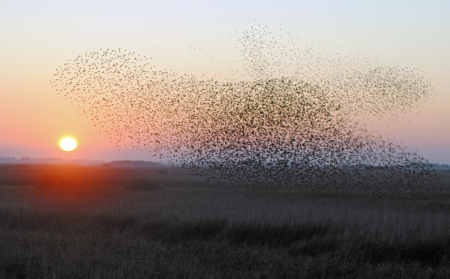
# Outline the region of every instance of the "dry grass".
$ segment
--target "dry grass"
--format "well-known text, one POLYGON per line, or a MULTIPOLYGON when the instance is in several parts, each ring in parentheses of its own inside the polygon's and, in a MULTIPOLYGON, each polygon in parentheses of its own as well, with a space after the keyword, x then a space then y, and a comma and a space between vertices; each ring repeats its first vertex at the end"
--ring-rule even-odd
MULTIPOLYGON (((0 167, 0 182, 0 221, 0 278, 256 278, 450 278, 449 256, 450 252, 450 202, 445 191, 413 198, 374 198, 363 195, 340 195, 333 193, 308 194, 284 190, 250 190, 243 188, 218 187, 177 170, 123 169, 107 170, 91 167, 40 166, 33 170, 27 166, 17 167, 7 175, 0 167), (3 183, 7 178, 10 183, 3 183)), ((449 174, 441 172, 446 186, 450 180, 449 174)))

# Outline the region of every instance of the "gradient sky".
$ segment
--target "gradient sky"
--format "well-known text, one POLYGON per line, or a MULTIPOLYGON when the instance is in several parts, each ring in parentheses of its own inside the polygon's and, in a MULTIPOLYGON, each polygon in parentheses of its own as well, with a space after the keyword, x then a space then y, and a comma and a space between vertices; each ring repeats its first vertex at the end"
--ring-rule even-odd
POLYGON ((67 61, 87 52, 101 48, 122 48, 152 57, 152 61, 160 70, 169 69, 179 73, 208 72, 221 72, 223 66, 240 57, 228 34, 239 34, 256 24, 266 25, 292 32, 303 43, 319 44, 357 55, 361 55, 388 63, 417 68, 426 73, 436 91, 435 101, 422 109, 419 116, 405 115, 403 121, 391 123, 382 122, 377 129, 385 136, 396 139, 434 163, 450 163, 450 29, 450 1, 230 1, 16 1, 0 0, 0 156, 31 157, 56 157, 105 160, 124 159, 153 160, 146 152, 135 152, 128 150, 117 151, 105 135, 96 133, 92 123, 67 101, 53 90, 49 83, 56 69, 67 61), (69 153, 61 150, 58 145, 59 139, 69 134, 78 140, 79 148, 69 153), (190 52, 195 47, 197 51, 190 52))

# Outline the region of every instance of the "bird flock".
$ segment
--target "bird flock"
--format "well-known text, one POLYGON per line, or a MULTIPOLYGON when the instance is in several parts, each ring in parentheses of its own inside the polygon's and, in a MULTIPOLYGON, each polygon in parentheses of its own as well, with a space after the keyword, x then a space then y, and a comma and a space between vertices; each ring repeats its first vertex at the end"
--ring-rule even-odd
POLYGON ((313 46, 296 46, 290 32, 287 39, 274 35, 265 28, 258 26, 247 31, 236 41, 242 55, 240 61, 244 70, 239 78, 227 79, 211 78, 207 79, 190 74, 180 74, 169 71, 161 71, 150 65, 148 57, 120 49, 103 49, 85 53, 57 68, 51 83, 55 89, 90 118, 99 131, 104 132, 120 148, 131 148, 135 150, 148 150, 154 157, 165 158, 175 166, 188 169, 193 174, 204 176, 217 182, 248 185, 253 188, 293 188, 308 191, 361 192, 373 194, 411 193, 431 191, 437 180, 437 176, 426 159, 405 147, 367 128, 367 123, 387 117, 392 120, 404 113, 420 107, 435 93, 430 83, 420 71, 385 65, 363 58, 338 53, 326 54, 320 52, 313 46))

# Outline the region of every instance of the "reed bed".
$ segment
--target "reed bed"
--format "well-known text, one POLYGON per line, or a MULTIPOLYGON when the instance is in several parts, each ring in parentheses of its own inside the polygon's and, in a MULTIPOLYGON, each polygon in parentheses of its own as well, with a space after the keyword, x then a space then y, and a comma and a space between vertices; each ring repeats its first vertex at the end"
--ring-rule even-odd
MULTIPOLYGON (((450 202, 445 192, 415 197, 374 197, 360 194, 310 193, 288 190, 253 190, 246 188, 217 186, 177 171, 156 172, 139 170, 121 181, 109 187, 101 184, 85 187, 70 185, 78 191, 64 191, 52 184, 14 185, 0 187, 0 278, 448 278, 450 274, 449 256, 450 252, 450 202)), ((442 173, 445 186, 446 173, 442 173)), ((138 170, 124 170, 129 173, 138 170)))

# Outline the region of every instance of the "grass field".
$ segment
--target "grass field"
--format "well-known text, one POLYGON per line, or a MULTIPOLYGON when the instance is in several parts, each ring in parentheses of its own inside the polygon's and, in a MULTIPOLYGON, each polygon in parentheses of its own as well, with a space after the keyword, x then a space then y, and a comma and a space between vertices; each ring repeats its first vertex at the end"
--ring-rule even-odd
POLYGON ((439 171, 443 185, 432 192, 411 197, 372 197, 364 194, 306 193, 299 190, 254 190, 238 186, 218 185, 201 178, 189 176, 185 171, 168 168, 114 168, 38 165, 0 165, 0 278, 450 278, 450 171, 439 171))

